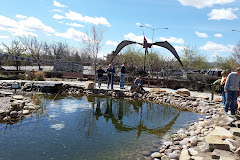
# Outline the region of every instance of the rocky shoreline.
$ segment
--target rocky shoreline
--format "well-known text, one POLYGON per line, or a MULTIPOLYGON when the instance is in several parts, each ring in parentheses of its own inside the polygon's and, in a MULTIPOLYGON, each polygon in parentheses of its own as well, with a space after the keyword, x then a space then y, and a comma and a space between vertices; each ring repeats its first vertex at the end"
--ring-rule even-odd
MULTIPOLYGON (((188 128, 182 128, 171 136, 171 140, 163 142, 163 144, 158 148, 158 152, 153 153, 146 151, 142 153, 148 159, 157 159, 166 160, 170 159, 175 160, 204 160, 219 159, 240 160, 240 123, 239 110, 234 118, 224 114, 223 106, 220 105, 220 102, 209 101, 206 97, 193 97, 185 91, 186 92, 179 92, 175 94, 167 93, 163 90, 156 89, 151 92, 143 92, 127 91, 115 90, 89 89, 89 86, 77 86, 63 85, 57 88, 58 94, 75 95, 81 94, 114 97, 119 97, 131 99, 140 99, 146 101, 168 105, 179 108, 183 110, 188 110, 197 113, 206 115, 206 119, 200 118, 198 122, 191 123, 188 128)), ((0 108, 0 120, 7 122, 12 119, 24 118, 22 116, 35 112, 39 108, 35 105, 30 100, 20 96, 11 96, 7 99, 1 91, 3 97, 5 97, 5 101, 11 101, 11 107, 7 112, 3 112, 3 108, 0 108)), ((31 83, 25 83, 22 88, 23 93, 27 91, 31 93, 36 90, 31 83)), ((3 82, 5 83, 0 84, 0 88, 9 89, 10 84, 3 82)))

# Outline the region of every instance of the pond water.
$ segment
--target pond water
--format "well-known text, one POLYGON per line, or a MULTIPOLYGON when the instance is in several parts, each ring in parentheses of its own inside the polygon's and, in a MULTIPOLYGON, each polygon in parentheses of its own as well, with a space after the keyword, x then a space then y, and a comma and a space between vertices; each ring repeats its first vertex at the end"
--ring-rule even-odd
POLYGON ((133 101, 121 99, 114 99, 94 97, 67 97, 53 100, 49 99, 44 104, 44 110, 26 118, 16 124, 11 125, 7 124, 0 124, 0 159, 16 159, 20 160, 33 159, 54 159, 58 160, 62 159, 73 160, 96 160, 133 159, 143 159, 142 151, 158 151, 157 146, 165 139, 169 139, 172 132, 176 131, 180 128, 185 127, 202 116, 194 113, 184 111, 180 111, 175 108, 164 106, 157 104, 138 101, 133 101))

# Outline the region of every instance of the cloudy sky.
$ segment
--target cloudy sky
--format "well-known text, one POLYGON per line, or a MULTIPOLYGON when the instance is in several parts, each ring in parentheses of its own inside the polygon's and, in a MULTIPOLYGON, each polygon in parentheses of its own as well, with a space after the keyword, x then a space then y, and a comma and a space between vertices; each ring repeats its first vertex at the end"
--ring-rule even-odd
MULTIPOLYGON (((20 36, 35 36, 40 40, 51 42, 58 41, 68 42, 72 47, 79 47, 81 43, 82 37, 90 28, 93 24, 101 24, 108 29, 104 34, 104 45, 101 51, 101 55, 105 55, 116 49, 117 44, 123 40, 131 40, 143 42, 143 31, 149 43, 152 41, 167 41, 173 45, 180 55, 184 46, 189 46, 195 48, 201 53, 208 56, 210 62, 217 55, 225 57, 231 55, 231 50, 240 40, 240 32, 233 32, 232 29, 240 30, 240 0, 117 0, 92 0, 88 1, 78 0, 6 0, 1 2, 0 9, 0 41, 9 44, 13 39, 17 39, 20 36), (157 29, 166 27, 169 29, 157 29), (154 38, 153 35, 153 28, 154 30, 154 38)), ((166 50, 161 50, 162 54, 167 55, 171 54, 166 50)))

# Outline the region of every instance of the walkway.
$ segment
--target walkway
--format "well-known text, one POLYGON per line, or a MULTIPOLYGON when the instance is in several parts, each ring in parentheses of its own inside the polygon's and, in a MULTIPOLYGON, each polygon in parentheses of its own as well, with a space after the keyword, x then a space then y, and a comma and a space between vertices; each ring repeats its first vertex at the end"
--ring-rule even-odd
MULTIPOLYGON (((53 84, 60 83, 67 84, 73 86, 82 86, 84 85, 84 81, 65 81, 67 80, 63 81, 38 81, 22 80, 0 80, 0 84, 2 82, 12 83, 18 81, 16 82, 21 82, 25 83, 27 82, 32 83, 30 82, 41 83, 49 83, 53 84)), ((204 96, 208 96, 210 100, 211 98, 211 93, 204 92, 190 91, 190 95, 193 96, 202 95, 204 96)), ((121 90, 126 91, 130 90, 131 85, 126 86, 125 84, 125 89, 120 89, 120 86, 118 85, 114 85, 114 90, 121 90)), ((159 88, 164 90, 168 93, 175 93, 176 91, 176 90, 168 88, 159 88)), ((110 89, 107 89, 107 84, 102 84, 101 89, 108 90, 110 89)), ((220 98, 222 97, 218 94, 214 94, 214 99, 216 98, 220 98)), ((143 87, 146 91, 150 91, 150 88, 147 87, 143 87)), ((98 84, 95 85, 98 86, 98 84)))

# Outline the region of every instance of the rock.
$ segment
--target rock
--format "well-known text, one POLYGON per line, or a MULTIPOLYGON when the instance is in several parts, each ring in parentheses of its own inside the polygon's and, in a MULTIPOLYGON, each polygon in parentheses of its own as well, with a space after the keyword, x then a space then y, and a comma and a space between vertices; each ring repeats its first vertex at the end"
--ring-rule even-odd
POLYGON ((91 81, 88 81, 84 82, 84 88, 86 89, 90 89, 90 90, 94 88, 95 84, 95 83, 91 81))
POLYGON ((174 143, 170 141, 166 141, 168 142, 164 142, 164 144, 167 148, 168 147, 174 143))
POLYGON ((240 148, 240 140, 234 141, 236 140, 229 139, 224 140, 228 143, 231 151, 235 151, 237 148, 240 148))
POLYGON ((179 159, 179 157, 181 153, 179 150, 176 150, 171 153, 169 153, 169 158, 172 159, 179 159))
POLYGON ((26 115, 30 113, 30 111, 28 110, 23 110, 23 115, 26 115))
POLYGON ((150 156, 151 154, 151 152, 147 151, 143 151, 142 154, 144 156, 150 156))
POLYGON ((158 88, 150 88, 150 92, 167 92, 165 90, 158 88))
POLYGON ((210 151, 209 146, 209 144, 204 142, 201 142, 198 144, 200 151, 206 153, 204 152, 209 152, 210 151))
POLYGON ((11 120, 11 117, 9 116, 7 116, 2 119, 3 121, 7 121, 11 120))
POLYGON ((183 140, 178 143, 181 145, 186 145, 187 141, 188 143, 188 138, 184 138, 183 140))
POLYGON ((14 111, 10 112, 10 117, 13 118, 17 118, 18 116, 18 112, 17 111, 14 111))
POLYGON ((206 121, 200 121, 199 124, 199 126, 204 127, 208 125, 208 122, 206 121))
POLYGON ((14 95, 13 98, 17 100, 23 100, 24 97, 21 95, 14 95))
POLYGON ((14 94, 11 92, 2 92, 0 93, 6 96, 10 96, 14 94))
POLYGON ((18 111, 18 115, 22 115, 24 113, 22 111, 18 111))
POLYGON ((161 157, 161 160, 169 160, 169 157, 165 155, 161 157))
POLYGON ((210 98, 206 95, 202 94, 199 94, 194 97, 207 100, 210 98))
POLYGON ((237 149, 236 149, 235 153, 240 156, 240 147, 237 149))
POLYGON ((240 137, 240 128, 231 127, 230 130, 230 131, 233 135, 238 136, 240 137))
POLYGON ((192 103, 193 107, 197 107, 198 106, 198 102, 194 102, 192 103))
POLYGON ((25 104, 25 101, 23 100, 16 100, 11 103, 12 109, 13 110, 19 110, 23 108, 25 104))
POLYGON ((160 158, 161 156, 162 155, 158 152, 155 152, 151 154, 151 158, 160 158))
POLYGON ((237 155, 227 151, 216 149, 211 153, 213 154, 211 154, 213 159, 225 159, 226 157, 230 160, 233 159, 234 160, 238 160, 239 158, 237 155))
POLYGON ((194 137, 189 138, 189 140, 191 144, 191 146, 196 146, 198 142, 198 140, 197 136, 192 136, 194 137))
POLYGON ((240 120, 238 120, 234 122, 234 125, 239 128, 240 128, 240 120))
POLYGON ((231 133, 231 132, 222 127, 220 127, 216 126, 214 130, 209 133, 208 136, 217 136, 223 139, 230 138, 230 139, 234 139, 234 137, 231 133))
POLYGON ((191 156, 191 159, 194 160, 204 160, 204 158, 199 156, 191 156))
POLYGON ((233 139, 234 139, 234 136, 230 133, 231 132, 225 129, 226 128, 219 127, 215 127, 215 129, 208 134, 205 138, 205 143, 206 141, 209 145, 209 149, 211 150, 216 149, 220 149, 228 151, 230 150, 229 145, 225 140, 226 138, 233 139))
POLYGON ((190 155, 193 156, 194 156, 198 155, 198 151, 193 148, 189 148, 188 150, 190 155))
POLYGON ((4 109, 0 109, 0 115, 2 114, 6 114, 5 113, 4 109))
POLYGON ((190 160, 191 158, 189 154, 188 155, 188 150, 187 149, 183 149, 181 152, 179 159, 180 160, 190 160))
POLYGON ((28 106, 28 110, 34 110, 37 109, 33 106, 28 106))
POLYGON ((218 119, 217 123, 216 124, 216 125, 221 127, 222 126, 230 125, 234 120, 234 119, 230 117, 225 115, 221 115, 218 119))
POLYGON ((215 102, 222 102, 222 98, 216 98, 212 101, 215 102))
POLYGON ((183 94, 190 96, 190 91, 188 89, 183 88, 179 89, 175 92, 180 95, 183 94))

